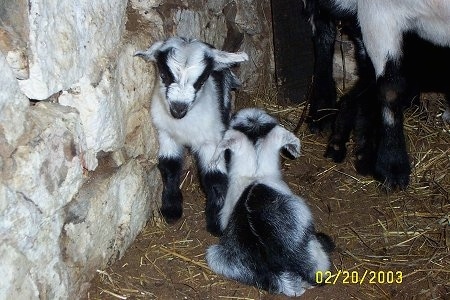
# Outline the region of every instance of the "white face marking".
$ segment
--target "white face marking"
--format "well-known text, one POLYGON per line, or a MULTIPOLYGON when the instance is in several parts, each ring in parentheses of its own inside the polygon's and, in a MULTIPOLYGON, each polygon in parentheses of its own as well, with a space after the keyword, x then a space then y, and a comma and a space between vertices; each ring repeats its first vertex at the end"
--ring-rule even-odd
POLYGON ((195 97, 195 90, 192 85, 184 84, 185 85, 174 83, 167 88, 167 98, 169 103, 174 102, 183 103, 189 106, 191 106, 194 101, 195 97))
POLYGON ((205 44, 197 41, 188 41, 181 39, 174 39, 169 41, 160 48, 156 58, 157 63, 161 77, 161 88, 166 97, 166 107, 173 117, 180 119, 184 117, 194 104, 197 94, 211 74, 213 67, 213 61, 209 52, 212 49, 205 44))

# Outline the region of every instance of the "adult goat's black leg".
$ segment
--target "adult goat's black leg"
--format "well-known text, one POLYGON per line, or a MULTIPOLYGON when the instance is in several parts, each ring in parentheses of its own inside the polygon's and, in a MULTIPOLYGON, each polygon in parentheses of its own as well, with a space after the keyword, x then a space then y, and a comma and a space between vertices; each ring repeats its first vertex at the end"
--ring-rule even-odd
POLYGON ((355 168, 360 175, 373 175, 376 160, 379 141, 379 135, 381 120, 381 109, 380 104, 376 96, 375 84, 372 84, 365 94, 364 101, 358 101, 357 105, 358 109, 356 117, 354 132, 355 144, 354 148, 355 162, 355 168))
POLYGON ((347 94, 342 96, 338 106, 338 110, 331 134, 330 135, 327 146, 324 156, 331 158, 334 162, 339 163, 343 161, 346 155, 347 151, 346 143, 348 142, 350 135, 355 123, 355 119, 357 108, 357 100, 352 94, 347 94))
POLYGON ((315 57, 314 68, 314 76, 312 84, 312 90, 308 117, 309 127, 312 132, 320 132, 332 123, 334 119, 336 103, 336 91, 335 82, 333 78, 333 63, 334 47, 336 35, 336 25, 328 13, 317 8, 313 18, 314 25, 313 40, 315 57))
POLYGON ((182 215, 182 205, 183 199, 182 194, 180 188, 180 181, 183 163, 183 157, 168 157, 160 156, 159 159, 158 167, 160 171, 163 183, 162 201, 162 205, 160 211, 167 223, 172 223, 178 220, 182 215))
MULTIPOLYGON (((371 61, 368 56, 362 41, 361 33, 355 18, 347 20, 345 28, 348 35, 353 41, 355 48, 355 56, 357 65, 358 79, 350 91, 341 97, 338 106, 339 107, 334 124, 332 132, 330 136, 326 151, 324 156, 332 158, 334 162, 342 162, 346 155, 347 150, 346 145, 349 139, 352 129, 356 126, 365 126, 369 124, 364 121, 355 124, 357 110, 360 118, 365 118, 364 112, 371 112, 364 109, 357 109, 362 107, 369 98, 374 97, 370 94, 375 91, 375 73, 371 61)), ((357 137, 364 139, 371 138, 368 136, 364 136, 367 130, 364 128, 357 137)), ((370 118, 369 114, 366 118, 370 118)))
POLYGON ((403 129, 403 115, 402 100, 405 95, 405 80, 400 74, 399 61, 395 61, 391 58, 386 64, 384 72, 377 80, 378 97, 381 103, 381 117, 380 140, 375 168, 375 177, 384 183, 387 189, 399 187, 398 188, 402 189, 406 188, 409 183, 409 177, 411 170, 410 164, 406 148, 406 144, 403 129))

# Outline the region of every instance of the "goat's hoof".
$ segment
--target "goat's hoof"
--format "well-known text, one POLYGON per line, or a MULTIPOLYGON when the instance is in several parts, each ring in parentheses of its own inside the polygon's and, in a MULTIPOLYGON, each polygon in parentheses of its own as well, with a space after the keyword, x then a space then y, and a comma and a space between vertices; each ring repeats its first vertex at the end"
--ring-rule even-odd
POLYGON ((383 179, 378 180, 382 182, 382 189, 386 192, 396 191, 398 190, 402 191, 406 190, 406 189, 409 184, 409 176, 408 176, 396 175, 398 176, 387 177, 383 180, 383 179))
POLYGON ((375 154, 370 154, 364 153, 366 154, 360 153, 363 151, 358 151, 355 155, 356 159, 355 160, 355 168, 358 173, 359 174, 365 176, 372 175, 374 174, 375 162, 375 154))
POLYGON ((205 209, 206 221, 206 228, 208 232, 215 236, 220 236, 222 235, 222 231, 220 223, 220 212, 222 208, 223 205, 217 205, 217 203, 216 202, 208 201, 205 209))
POLYGON ((332 143, 330 142, 327 146, 327 148, 324 154, 324 158, 325 157, 331 158, 335 163, 340 163, 344 160, 346 156, 347 150, 345 145, 340 145, 337 143, 332 143))
POLYGON ((377 163, 375 167, 375 175, 374 177, 378 180, 383 183, 383 187, 385 190, 387 192, 399 189, 400 190, 405 190, 409 184, 410 167, 409 164, 392 163, 390 164, 381 164, 377 163))
POLYGON ((173 224, 179 220, 181 218, 182 214, 182 207, 177 205, 175 206, 170 206, 162 207, 160 210, 160 212, 165 221, 169 224, 173 224))

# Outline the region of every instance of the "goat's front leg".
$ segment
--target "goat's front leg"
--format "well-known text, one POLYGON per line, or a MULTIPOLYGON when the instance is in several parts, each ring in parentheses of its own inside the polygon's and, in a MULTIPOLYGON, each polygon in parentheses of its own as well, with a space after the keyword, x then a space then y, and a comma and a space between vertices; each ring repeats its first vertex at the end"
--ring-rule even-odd
POLYGON ((213 163, 212 165, 211 160, 216 149, 216 144, 207 144, 194 151, 197 159, 197 164, 200 176, 202 188, 206 195, 205 216, 206 214, 206 229, 212 234, 217 236, 222 234, 220 223, 219 214, 224 204, 228 186, 228 179, 224 160, 222 157, 220 161, 213 163))
POLYGON ((403 129, 403 116, 402 99, 405 93, 405 79, 400 75, 399 62, 392 60, 388 60, 384 73, 377 79, 378 96, 381 101, 381 118, 380 141, 375 168, 375 176, 385 184, 386 188, 394 188, 398 187, 402 189, 406 188, 409 183, 409 177, 411 170, 410 164, 406 148, 406 144, 403 129))
POLYGON ((160 210, 161 214, 168 223, 173 223, 182 217, 182 205, 183 199, 180 187, 180 181, 183 164, 184 151, 184 147, 177 144, 165 131, 160 131, 158 136, 159 138, 159 158, 158 167, 160 171, 163 183, 162 201, 162 205, 160 210))
MULTIPOLYGON (((358 17, 365 46, 373 64, 377 78, 377 95, 381 109, 381 124, 375 124, 380 126, 380 138, 375 165, 375 177, 383 182, 386 188, 405 188, 409 183, 409 176, 411 169, 406 147, 405 138, 403 130, 403 106, 406 86, 405 79, 401 76, 400 67, 402 59, 402 51, 403 22, 386 22, 386 20, 395 20, 395 15, 387 15, 383 18, 375 17, 371 15, 378 11, 379 1, 358 1, 358 17)), ((394 10, 389 13, 394 14, 394 10)))

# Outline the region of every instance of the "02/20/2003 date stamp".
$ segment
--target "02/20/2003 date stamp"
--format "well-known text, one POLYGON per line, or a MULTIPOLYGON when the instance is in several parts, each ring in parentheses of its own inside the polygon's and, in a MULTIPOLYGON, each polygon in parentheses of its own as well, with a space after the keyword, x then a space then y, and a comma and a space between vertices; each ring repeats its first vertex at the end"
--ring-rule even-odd
POLYGON ((315 280, 317 284, 359 284, 361 285, 365 283, 370 284, 401 284, 403 280, 403 276, 402 271, 373 271, 365 270, 364 272, 354 271, 343 271, 339 270, 338 272, 334 274, 330 271, 317 271, 315 275, 315 280))

